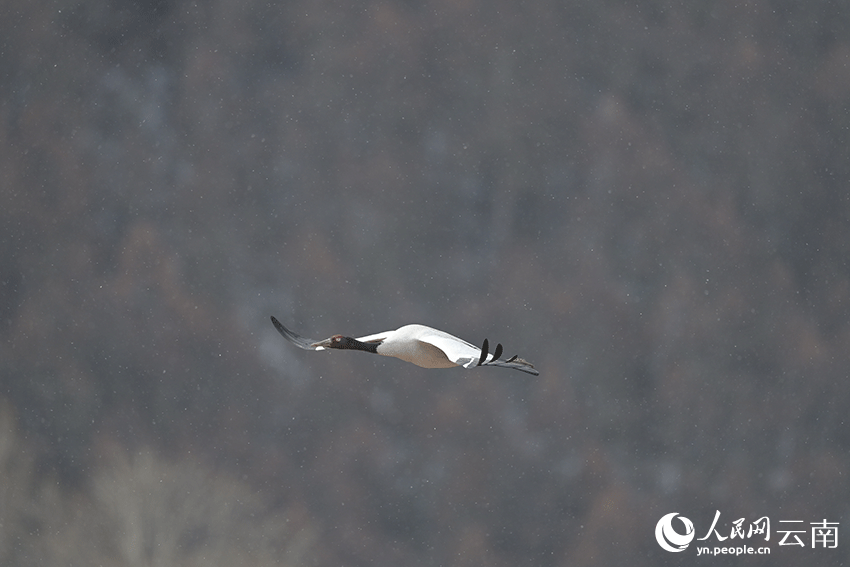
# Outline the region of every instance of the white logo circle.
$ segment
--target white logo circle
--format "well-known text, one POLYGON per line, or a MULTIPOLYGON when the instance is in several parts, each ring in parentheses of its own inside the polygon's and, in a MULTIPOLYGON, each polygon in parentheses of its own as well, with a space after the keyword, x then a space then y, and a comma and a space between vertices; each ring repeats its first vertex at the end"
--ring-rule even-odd
POLYGON ((678 514, 674 512, 665 515, 657 522, 655 530, 655 535, 659 545, 668 552, 679 552, 684 551, 695 536, 693 524, 689 519, 683 516, 678 516, 685 527, 685 532, 683 535, 676 532, 672 525, 672 521, 678 514))

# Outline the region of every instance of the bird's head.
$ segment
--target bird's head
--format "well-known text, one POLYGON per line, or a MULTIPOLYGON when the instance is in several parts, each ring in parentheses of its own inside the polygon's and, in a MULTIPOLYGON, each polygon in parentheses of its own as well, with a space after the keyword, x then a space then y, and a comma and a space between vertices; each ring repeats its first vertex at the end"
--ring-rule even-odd
POLYGON ((347 349, 353 348, 353 344, 356 342, 355 339, 341 335, 335 335, 329 338, 312 344, 311 346, 324 348, 347 349))
POLYGON ((311 346, 317 349, 321 348, 358 350, 373 353, 377 353, 377 349, 378 343, 363 343, 351 337, 340 335, 335 335, 327 339, 312 344, 311 346))

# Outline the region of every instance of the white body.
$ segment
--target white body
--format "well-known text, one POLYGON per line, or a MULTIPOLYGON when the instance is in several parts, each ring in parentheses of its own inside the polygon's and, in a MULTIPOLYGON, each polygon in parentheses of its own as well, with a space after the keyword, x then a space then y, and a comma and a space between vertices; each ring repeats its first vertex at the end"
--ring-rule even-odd
MULTIPOLYGON (((422 325, 411 324, 392 331, 357 338, 358 341, 365 343, 380 342, 377 348, 378 354, 397 358, 424 368, 447 368, 457 366, 471 367, 476 365, 481 353, 480 349, 461 339, 445 332, 422 325)), ((488 354, 486 361, 492 360, 493 356, 488 354)))

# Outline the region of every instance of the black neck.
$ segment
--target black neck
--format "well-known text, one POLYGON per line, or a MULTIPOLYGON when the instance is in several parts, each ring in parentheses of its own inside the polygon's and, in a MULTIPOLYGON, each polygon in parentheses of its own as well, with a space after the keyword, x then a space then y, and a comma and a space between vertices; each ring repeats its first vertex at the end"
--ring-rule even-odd
POLYGON ((345 337, 339 348, 348 349, 359 350, 372 353, 377 354, 377 348, 380 343, 366 343, 358 341, 356 339, 349 337, 345 337))

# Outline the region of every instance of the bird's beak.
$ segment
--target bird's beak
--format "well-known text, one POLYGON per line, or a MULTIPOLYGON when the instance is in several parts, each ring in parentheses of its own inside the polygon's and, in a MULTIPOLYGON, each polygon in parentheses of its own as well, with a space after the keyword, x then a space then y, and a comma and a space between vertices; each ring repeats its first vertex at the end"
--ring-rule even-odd
POLYGON ((312 344, 311 343, 311 347, 316 348, 330 348, 331 344, 332 338, 329 338, 324 340, 316 342, 312 344))

